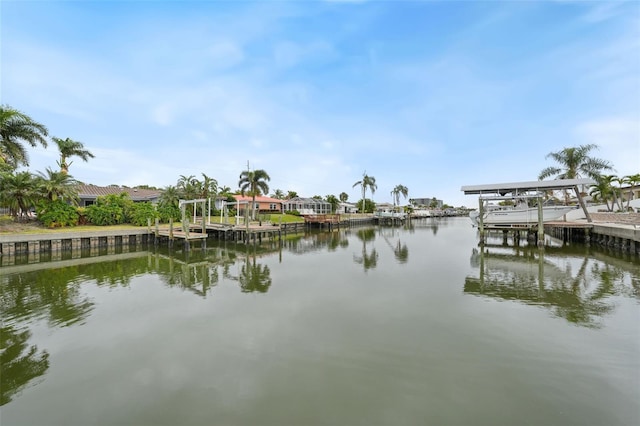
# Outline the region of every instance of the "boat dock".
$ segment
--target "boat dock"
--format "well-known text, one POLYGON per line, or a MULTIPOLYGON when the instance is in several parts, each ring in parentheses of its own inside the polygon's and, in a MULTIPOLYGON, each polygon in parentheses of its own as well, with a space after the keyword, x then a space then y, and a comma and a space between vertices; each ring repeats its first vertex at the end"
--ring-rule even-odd
POLYGON ((634 213, 609 214, 601 213, 589 213, 581 195, 580 187, 589 186, 595 182, 590 179, 567 179, 563 180, 524 182, 467 186, 460 188, 466 195, 479 195, 478 221, 480 244, 483 245, 488 232, 499 230, 503 232, 503 241, 508 238, 509 233, 512 233, 514 243, 518 244, 524 232, 528 241, 537 242, 539 247, 544 247, 544 234, 546 233, 567 243, 574 241, 605 246, 634 254, 640 254, 640 214, 634 213), (520 222, 510 222, 506 219, 497 223, 484 223, 485 211, 485 200, 510 200, 513 199, 534 199, 538 202, 536 220, 524 223, 520 222), (585 219, 575 221, 559 220, 543 221, 542 207, 543 196, 546 191, 574 191, 580 207, 584 213, 585 219))

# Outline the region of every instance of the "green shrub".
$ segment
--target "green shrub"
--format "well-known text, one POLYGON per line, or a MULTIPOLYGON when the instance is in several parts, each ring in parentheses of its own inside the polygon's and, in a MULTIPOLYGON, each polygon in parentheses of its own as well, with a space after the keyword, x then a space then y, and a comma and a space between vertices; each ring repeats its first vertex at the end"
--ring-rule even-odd
POLYGON ((86 217, 93 224, 102 226, 126 223, 129 221, 129 213, 133 207, 133 203, 126 192, 119 195, 110 195, 98 197, 95 204, 86 207, 86 217))
POLYGON ((154 206, 149 202, 142 202, 140 203, 135 203, 131 206, 129 211, 130 223, 137 226, 144 226, 148 224, 148 219, 151 219, 151 224, 155 223, 155 218, 160 216, 159 215, 154 206))
POLYGON ((158 216, 161 222, 165 223, 169 222, 169 219, 173 219, 175 221, 179 221, 181 217, 181 211, 177 206, 169 204, 163 203, 158 204, 157 212, 158 216))
POLYGON ((36 213, 39 221, 45 226, 51 228, 69 226, 75 226, 78 224, 79 214, 76 207, 72 206, 61 200, 52 201, 47 200, 39 202, 36 208, 36 213))

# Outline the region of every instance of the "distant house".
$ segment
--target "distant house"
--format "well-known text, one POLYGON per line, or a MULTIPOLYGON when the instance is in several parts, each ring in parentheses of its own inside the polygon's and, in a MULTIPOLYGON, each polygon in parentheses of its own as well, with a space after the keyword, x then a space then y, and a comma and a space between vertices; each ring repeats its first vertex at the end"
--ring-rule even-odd
POLYGON ((379 203, 377 204, 376 205, 376 211, 379 212, 390 212, 394 211, 395 207, 393 204, 389 203, 379 203))
POLYGON ((284 211, 296 211, 303 215, 328 214, 332 214, 332 207, 331 203, 320 199, 299 197, 295 197, 288 200, 283 200, 283 205, 284 211))
POLYGON ((444 204, 443 200, 439 200, 434 197, 430 198, 412 198, 410 201, 411 204, 418 207, 427 207, 442 208, 444 204))
POLYGON ((356 205, 351 203, 349 203, 341 202, 338 206, 336 213, 341 214, 346 214, 357 213, 358 209, 356 205))
MULTIPOLYGON (((255 196, 255 208, 257 212, 262 213, 283 213, 283 200, 262 196, 255 196)), ((245 205, 250 204, 252 201, 253 197, 249 196, 237 195, 232 196, 239 202, 239 207, 243 210, 245 205)), ((233 205, 228 204, 229 207, 233 207, 233 205)))
POLYGON ((98 197, 110 195, 118 195, 124 192, 128 194, 132 201, 137 202, 157 202, 162 192, 161 190, 140 189, 115 186, 110 186, 104 187, 93 185, 78 185, 77 188, 79 199, 79 206, 83 207, 91 205, 95 203, 98 197))

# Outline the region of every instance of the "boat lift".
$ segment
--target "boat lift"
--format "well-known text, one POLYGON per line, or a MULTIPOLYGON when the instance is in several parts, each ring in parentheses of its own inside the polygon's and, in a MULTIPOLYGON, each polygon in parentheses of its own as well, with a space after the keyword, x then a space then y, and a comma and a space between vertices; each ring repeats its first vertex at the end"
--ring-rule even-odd
POLYGON ((578 201, 585 214, 587 221, 592 222, 590 215, 582 198, 579 187, 590 186, 596 184, 595 180, 583 178, 581 179, 565 179, 546 181, 534 181, 464 186, 460 189, 467 195, 479 195, 479 218, 480 240, 481 244, 484 243, 485 233, 485 227, 483 222, 484 212, 484 201, 489 200, 528 199, 537 199, 538 215, 537 233, 538 246, 542 247, 544 243, 542 203, 544 192, 560 190, 563 191, 574 190, 578 201))

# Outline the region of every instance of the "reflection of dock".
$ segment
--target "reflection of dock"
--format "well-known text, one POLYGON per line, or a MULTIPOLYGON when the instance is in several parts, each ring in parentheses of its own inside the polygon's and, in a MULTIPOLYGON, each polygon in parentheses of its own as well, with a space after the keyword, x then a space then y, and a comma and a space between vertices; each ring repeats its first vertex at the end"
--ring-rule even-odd
POLYGON ((603 280, 591 289, 585 284, 586 276, 592 273, 591 268, 602 269, 609 278, 616 275, 610 271, 610 261, 596 261, 586 255, 578 256, 563 256, 561 251, 557 253, 561 256, 548 257, 544 250, 505 250, 497 252, 481 251, 474 249, 471 258, 471 266, 478 269, 478 276, 466 276, 464 286, 464 293, 499 300, 515 301, 534 306, 540 306, 550 309, 553 315, 582 326, 595 328, 599 327, 598 318, 610 313, 614 308, 613 304, 607 300, 610 295, 626 294, 628 290, 624 273, 615 279, 603 280), (560 267, 556 263, 570 258, 580 261, 578 268, 560 267))

